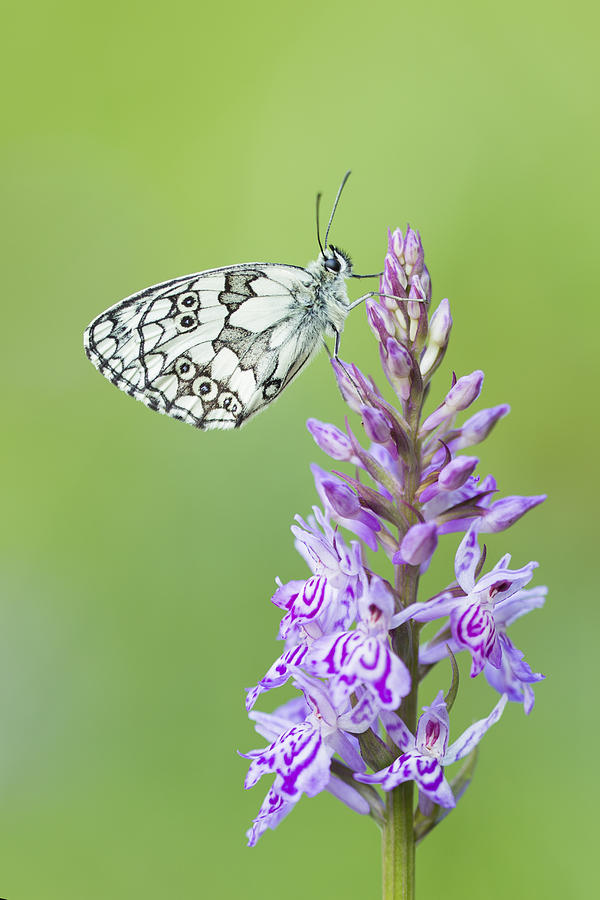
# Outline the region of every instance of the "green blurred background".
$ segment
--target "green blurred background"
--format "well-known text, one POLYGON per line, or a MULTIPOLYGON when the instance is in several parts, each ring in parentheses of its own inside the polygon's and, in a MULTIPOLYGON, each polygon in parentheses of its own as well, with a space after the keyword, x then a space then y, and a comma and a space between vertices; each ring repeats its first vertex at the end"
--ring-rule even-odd
MULTIPOLYGON (((599 434, 595 398, 584 396, 595 369, 598 328, 598 155, 596 11, 584 3, 314 3, 59 3, 25 3, 4 16, 2 185, 4 430, 2 565, 5 590, 0 619, 0 896, 13 900, 196 897, 378 897, 380 873, 378 829, 327 796, 303 801, 286 822, 249 851, 243 835, 268 786, 242 791, 246 763, 235 751, 260 745, 244 714, 242 688, 255 682, 276 656, 277 611, 269 604, 274 579, 304 576, 288 530, 293 516, 315 503, 308 462, 328 463, 304 429, 309 415, 341 424, 344 413, 324 353, 273 408, 237 433, 203 433, 150 412, 105 382, 85 359, 80 338, 87 321, 123 296, 171 276, 253 259, 304 264, 315 257, 314 194, 322 188, 328 208, 345 168, 354 169, 331 237, 352 252, 358 272, 376 271, 382 264, 388 224, 420 228, 437 300, 450 297, 456 326, 436 396, 445 393, 451 372, 484 368, 487 378, 480 406, 509 401, 514 411, 480 449, 482 472, 494 471, 505 494, 549 492, 550 500, 510 531, 489 540, 492 561, 509 549, 517 566, 537 558, 550 592, 547 607, 515 625, 514 636, 534 668, 548 673, 530 719, 514 704, 484 742, 475 782, 455 812, 418 850, 418 896, 424 898, 590 897, 597 871, 593 797, 598 739, 596 586, 593 481, 599 434)), ((361 310, 349 318, 341 353, 369 371, 375 368, 374 344, 361 310)), ((485 683, 465 680, 456 708, 455 729, 489 712, 495 697, 485 683)), ((435 590, 449 582, 453 538, 449 538, 427 583, 435 590)), ((421 697, 430 702, 434 680, 421 697)))

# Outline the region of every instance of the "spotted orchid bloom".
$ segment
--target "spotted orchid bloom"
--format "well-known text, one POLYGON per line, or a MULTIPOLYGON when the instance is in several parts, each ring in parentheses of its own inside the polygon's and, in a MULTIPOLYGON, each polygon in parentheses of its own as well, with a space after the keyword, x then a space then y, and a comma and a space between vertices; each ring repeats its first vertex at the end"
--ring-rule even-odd
POLYGON ((340 534, 333 530, 327 517, 315 506, 308 523, 297 516, 298 525, 292 527, 297 548, 315 574, 304 581, 291 581, 284 585, 280 583, 272 599, 273 604, 286 611, 279 628, 279 637, 286 642, 286 648, 255 687, 247 690, 246 707, 251 711, 261 693, 281 686, 305 664, 309 648, 319 638, 350 626, 356 618, 357 599, 364 591, 367 579, 362 560, 362 549, 358 542, 353 541, 349 549, 340 534))
MULTIPOLYGON (((348 767, 348 771, 364 771, 365 764, 360 755, 355 734, 364 731, 372 724, 378 712, 368 702, 360 703, 353 707, 347 702, 336 706, 330 693, 315 680, 299 673, 294 684, 302 690, 304 697, 295 699, 271 714, 255 712, 250 713, 259 734, 272 741, 268 747, 241 754, 252 760, 245 784, 246 789, 252 787, 265 774, 275 774, 275 779, 248 834, 251 847, 267 828, 274 828, 304 794, 311 797, 326 789, 356 812, 368 814, 371 806, 361 791, 337 777, 331 771, 331 759, 336 752, 348 767)), ((379 804, 374 794, 370 798, 371 804, 379 804)))
MULTIPOLYGON (((296 540, 296 548, 314 574, 325 576, 329 585, 345 598, 341 601, 348 607, 347 614, 351 619, 354 613, 356 600, 362 591, 366 578, 363 560, 363 548, 360 542, 352 540, 349 547, 338 529, 332 526, 330 520, 318 507, 313 506, 313 514, 306 522, 299 516, 295 517, 298 524, 292 526, 291 530, 296 540)), ((277 593, 272 600, 277 605, 283 606, 277 599, 277 593)))
MULTIPOLYGON (((460 544, 455 559, 455 572, 460 593, 458 597, 452 588, 426 603, 414 603, 393 618, 396 627, 411 619, 423 623, 433 621, 448 615, 450 619, 450 627, 455 649, 468 649, 472 658, 471 677, 478 675, 487 664, 497 669, 502 665, 503 643, 499 640, 496 616, 503 622, 502 608, 531 580, 538 563, 532 561, 522 568, 513 570, 507 568, 511 555, 505 555, 491 572, 476 581, 475 574, 483 557, 477 539, 477 525, 473 524, 469 529, 460 544)), ((510 607, 514 612, 519 600, 514 600, 510 607)))
POLYGON ((245 698, 249 716, 268 745, 245 754, 251 763, 244 786, 251 788, 266 774, 273 781, 247 835, 250 846, 284 819, 304 794, 311 798, 326 790, 365 818, 371 818, 384 830, 383 881, 406 900, 414 900, 414 846, 447 817, 473 778, 476 746, 510 701, 521 703, 528 715, 534 704, 533 685, 545 677, 531 669, 508 633, 517 618, 544 604, 546 588, 529 588, 537 562, 512 570, 508 553, 484 575, 485 550, 479 544, 481 534, 505 532, 545 496, 500 496, 494 475, 478 475, 479 456, 468 455, 510 410, 506 403, 474 412, 461 424, 462 414, 478 400, 484 382, 482 370, 452 377, 430 409, 424 412, 435 375, 446 355, 452 324, 449 301, 443 298, 431 313, 432 288, 419 234, 410 228, 390 232, 379 294, 366 299, 367 322, 378 344, 385 389, 356 365, 334 356, 330 364, 350 417, 359 417, 365 438, 345 415, 335 425, 312 419, 306 424, 317 445, 334 463, 331 467, 311 466, 320 503, 305 520, 297 515, 292 530, 296 548, 310 572, 277 585, 272 601, 282 614, 278 635, 284 650, 245 698), (449 714, 460 687, 455 654, 469 652, 472 678, 483 671, 491 687, 501 695, 491 713, 449 744, 449 714), (443 538, 456 544, 455 580, 424 603, 419 594, 420 580, 443 538), (302 694, 270 714, 254 708, 261 695, 287 683, 302 694), (438 676, 446 687, 452 666, 452 681, 445 699, 442 690, 416 721, 420 681, 438 676), (421 644, 421 623, 440 622, 437 634, 421 644), (464 761, 451 781, 446 779, 445 766, 464 761), (415 806, 413 782, 419 790, 415 806))
POLYGON ((394 602, 390 592, 381 578, 373 576, 368 588, 358 602, 358 624, 355 630, 336 633, 321 638, 312 645, 307 662, 309 668, 314 674, 329 678, 332 694, 339 703, 348 698, 360 687, 367 689, 381 709, 395 709, 410 691, 411 681, 407 667, 390 648, 388 638, 394 602))
MULTIPOLYGON (((516 647, 508 636, 506 630, 516 620, 531 610, 543 607, 548 589, 544 585, 528 590, 520 590, 494 609, 494 624, 502 654, 500 665, 496 667, 487 660, 483 671, 488 682, 501 694, 506 694, 511 701, 523 704, 525 713, 529 714, 533 708, 535 700, 532 684, 543 680, 545 676, 540 673, 535 673, 523 659, 523 653, 516 647)), ((449 632, 448 627, 443 627, 428 643, 421 646, 419 656, 420 664, 428 667, 447 657, 448 647, 456 654, 463 648, 449 632)))
POLYGON ((502 696, 488 717, 471 725, 455 742, 448 746, 449 728, 449 717, 442 690, 431 705, 423 707, 424 712, 419 719, 415 737, 399 717, 389 714, 383 717, 387 733, 403 753, 389 766, 371 775, 362 773, 355 775, 356 780, 368 784, 379 784, 384 791, 388 791, 409 780, 415 781, 419 790, 419 804, 422 814, 430 814, 432 803, 447 808, 454 808, 456 801, 444 774, 443 768, 468 755, 479 742, 485 733, 501 716, 507 701, 507 696, 502 696))

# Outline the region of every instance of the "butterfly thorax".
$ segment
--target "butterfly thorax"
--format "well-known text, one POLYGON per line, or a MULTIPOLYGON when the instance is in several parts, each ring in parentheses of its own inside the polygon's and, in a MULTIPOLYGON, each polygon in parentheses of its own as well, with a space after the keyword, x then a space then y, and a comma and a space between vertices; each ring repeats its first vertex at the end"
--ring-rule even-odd
POLYGON ((341 333, 347 316, 350 303, 346 289, 346 279, 351 276, 352 266, 350 259, 346 254, 336 248, 328 247, 329 253, 326 257, 322 252, 317 259, 307 265, 306 270, 313 278, 313 282, 310 286, 310 298, 306 298, 315 318, 319 320, 321 330, 329 334, 341 333))

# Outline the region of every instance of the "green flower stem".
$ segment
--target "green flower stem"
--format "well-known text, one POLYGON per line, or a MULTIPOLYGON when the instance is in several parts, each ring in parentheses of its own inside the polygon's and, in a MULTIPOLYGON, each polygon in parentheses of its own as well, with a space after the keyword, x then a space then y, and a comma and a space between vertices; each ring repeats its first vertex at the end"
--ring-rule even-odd
MULTIPOLYGON (((387 793, 386 816, 382 834, 383 900, 415 900, 415 845, 413 820, 414 798, 414 782, 408 781, 387 793)), ((410 694, 404 698, 398 712, 409 729, 414 733, 416 725, 418 689, 418 656, 419 634, 418 629, 410 622, 397 629, 392 635, 393 649, 405 660, 411 674, 412 686, 410 694)), ((416 594, 418 577, 417 570, 407 582, 408 591, 402 595, 409 603, 416 594)))
POLYGON ((383 900, 413 900, 415 885, 415 849, 413 823, 413 804, 414 782, 408 781, 387 793, 386 818, 382 833, 383 900))
MULTIPOLYGON (((414 900, 415 890, 414 783, 411 779, 388 792, 386 798, 386 813, 382 833, 382 900, 414 900)), ((392 632, 392 647, 409 668, 412 686, 411 691, 403 700, 397 712, 413 734, 416 728, 419 675, 418 653, 419 645, 419 628, 413 623, 409 622, 392 632)), ((422 393, 408 412, 407 419, 410 425, 409 439, 414 450, 407 473, 404 500, 413 506, 420 479, 420 449, 417 435, 423 397, 422 393)), ((400 565, 396 570, 396 589, 404 608, 416 601, 419 578, 419 566, 400 565)), ((408 525, 416 524, 418 518, 407 510, 408 525)))

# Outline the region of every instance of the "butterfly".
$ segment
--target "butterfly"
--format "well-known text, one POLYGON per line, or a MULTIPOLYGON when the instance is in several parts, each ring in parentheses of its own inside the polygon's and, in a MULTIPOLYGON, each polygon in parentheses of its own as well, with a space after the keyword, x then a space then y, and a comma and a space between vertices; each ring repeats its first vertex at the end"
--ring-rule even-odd
POLYGON ((317 232, 320 249, 319 258, 305 267, 272 263, 250 263, 212 269, 162 282, 120 301, 93 320, 84 332, 84 349, 91 362, 111 382, 152 409, 206 430, 237 428, 276 399, 320 349, 327 335, 335 337, 335 356, 348 311, 364 299, 350 303, 344 282, 353 275, 351 258, 344 251, 327 243, 332 220, 349 171, 338 190, 328 225, 324 245, 320 242, 318 223, 319 195, 317 199, 317 232))

